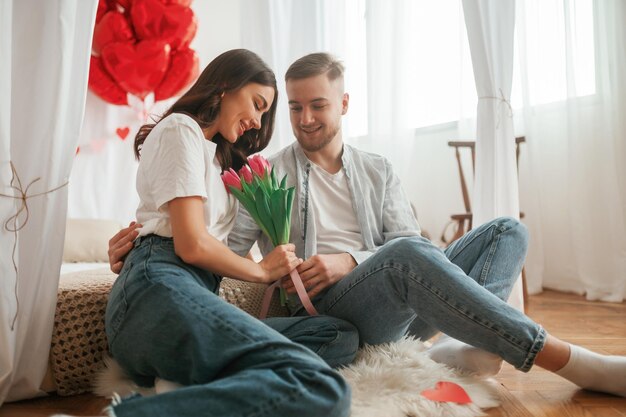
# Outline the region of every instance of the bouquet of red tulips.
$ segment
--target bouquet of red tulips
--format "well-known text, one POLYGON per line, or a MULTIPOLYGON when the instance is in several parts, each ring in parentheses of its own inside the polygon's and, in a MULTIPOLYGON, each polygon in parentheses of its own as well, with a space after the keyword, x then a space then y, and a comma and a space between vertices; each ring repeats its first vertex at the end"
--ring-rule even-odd
MULTIPOLYGON (((245 208, 261 229, 268 237, 275 246, 289 243, 291 213, 295 191, 293 187, 286 188, 286 174, 279 183, 272 165, 261 155, 256 155, 248 159, 248 164, 243 166, 238 173, 231 168, 222 174, 222 179, 228 191, 232 193, 245 208)), ((312 315, 316 315, 317 313, 308 296, 296 268, 290 274, 298 295, 306 310, 312 315)), ((282 279, 267 287, 261 310, 260 318, 265 318, 273 292, 276 287, 280 287, 281 304, 286 304, 286 295, 281 285, 282 279)))

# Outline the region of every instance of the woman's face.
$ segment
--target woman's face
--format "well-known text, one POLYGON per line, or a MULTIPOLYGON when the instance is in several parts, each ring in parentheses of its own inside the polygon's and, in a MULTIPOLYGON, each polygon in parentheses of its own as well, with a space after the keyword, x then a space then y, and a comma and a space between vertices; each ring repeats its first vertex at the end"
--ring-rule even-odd
POLYGON ((216 126, 219 133, 229 142, 234 143, 246 131, 252 129, 259 129, 261 126, 261 118, 264 113, 268 111, 272 104, 275 94, 273 87, 263 85, 255 83, 249 83, 238 90, 225 93, 221 100, 220 112, 216 121, 216 126))

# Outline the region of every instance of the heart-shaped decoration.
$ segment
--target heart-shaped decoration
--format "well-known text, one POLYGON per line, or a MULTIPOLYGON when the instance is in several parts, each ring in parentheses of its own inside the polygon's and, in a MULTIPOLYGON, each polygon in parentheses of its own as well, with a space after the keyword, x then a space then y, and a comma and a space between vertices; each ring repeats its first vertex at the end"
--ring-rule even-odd
POLYGON ((197 20, 191 8, 176 4, 166 5, 158 0, 135 0, 132 5, 130 14, 135 31, 139 39, 158 39, 164 41, 169 44, 173 50, 185 47, 189 44, 195 35, 197 28, 197 20))
POLYGON ((92 46, 92 50, 96 55, 100 54, 103 47, 110 43, 115 42, 134 41, 134 34, 127 18, 120 12, 113 10, 106 13, 96 25, 94 31, 92 46))
POLYGON ((106 71, 100 58, 91 56, 90 60, 89 77, 89 87, 94 93, 107 102, 118 105, 127 105, 127 93, 123 89, 119 87, 106 71))
POLYGON ((168 68, 170 55, 170 46, 163 41, 149 40, 139 42, 135 45, 131 42, 118 42, 109 44, 102 49, 102 58, 105 68, 121 88, 142 99, 160 84, 168 68))
POLYGON ((121 138, 120 139, 124 141, 128 135, 130 130, 130 128, 126 126, 126 127, 121 128, 117 128, 116 131, 117 136, 121 138))
POLYGON ((433 401, 444 402, 452 402, 460 404, 465 404, 473 402, 465 390, 459 385, 455 383, 447 381, 438 381, 434 389, 425 390, 421 392, 422 396, 433 401))
POLYGON ((167 4, 177 4, 182 6, 189 7, 192 1, 193 0, 164 0, 164 3, 167 4))
POLYGON ((181 90, 194 81, 198 77, 199 67, 199 60, 197 55, 194 50, 186 48, 172 53, 170 66, 163 80, 155 91, 155 100, 158 101, 167 99, 181 92, 181 90))

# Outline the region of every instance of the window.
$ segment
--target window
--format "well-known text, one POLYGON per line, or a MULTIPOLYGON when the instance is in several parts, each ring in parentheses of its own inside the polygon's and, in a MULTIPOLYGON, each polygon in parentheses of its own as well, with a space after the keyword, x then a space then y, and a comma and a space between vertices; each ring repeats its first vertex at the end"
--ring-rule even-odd
MULTIPOLYGON (((461 118, 475 117, 477 99, 471 60, 461 1, 455 0, 385 2, 387 18, 391 24, 387 27, 380 23, 380 13, 370 17, 366 8, 372 4, 364 0, 346 0, 330 3, 328 7, 343 7, 341 14, 345 16, 345 24, 338 35, 345 37, 346 50, 342 57, 347 65, 346 89, 351 95, 350 115, 346 120, 346 132, 351 137, 367 135, 368 129, 368 112, 388 111, 409 114, 412 127, 417 128, 457 121, 461 118), (393 76, 368 80, 368 72, 378 74, 377 64, 386 60, 393 60, 393 76), (398 90, 391 100, 371 103, 369 99, 374 88, 388 88, 398 90)), ((521 108, 524 91, 530 105, 540 105, 595 93, 595 74, 592 0, 517 0, 513 87, 511 100, 513 108, 521 108)))

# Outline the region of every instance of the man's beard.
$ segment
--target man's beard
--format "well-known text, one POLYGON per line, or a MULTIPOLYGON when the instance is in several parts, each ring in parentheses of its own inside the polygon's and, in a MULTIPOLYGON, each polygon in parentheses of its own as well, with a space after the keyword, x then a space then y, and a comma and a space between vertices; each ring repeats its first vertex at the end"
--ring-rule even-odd
POLYGON ((299 129, 296 134, 296 137, 301 147, 305 150, 309 152, 314 152, 318 151, 322 149, 332 141, 337 135, 340 129, 340 126, 335 126, 334 128, 326 130, 326 127, 322 127, 321 132, 316 132, 314 133, 321 135, 315 138, 311 138, 307 135, 303 131, 299 129))

